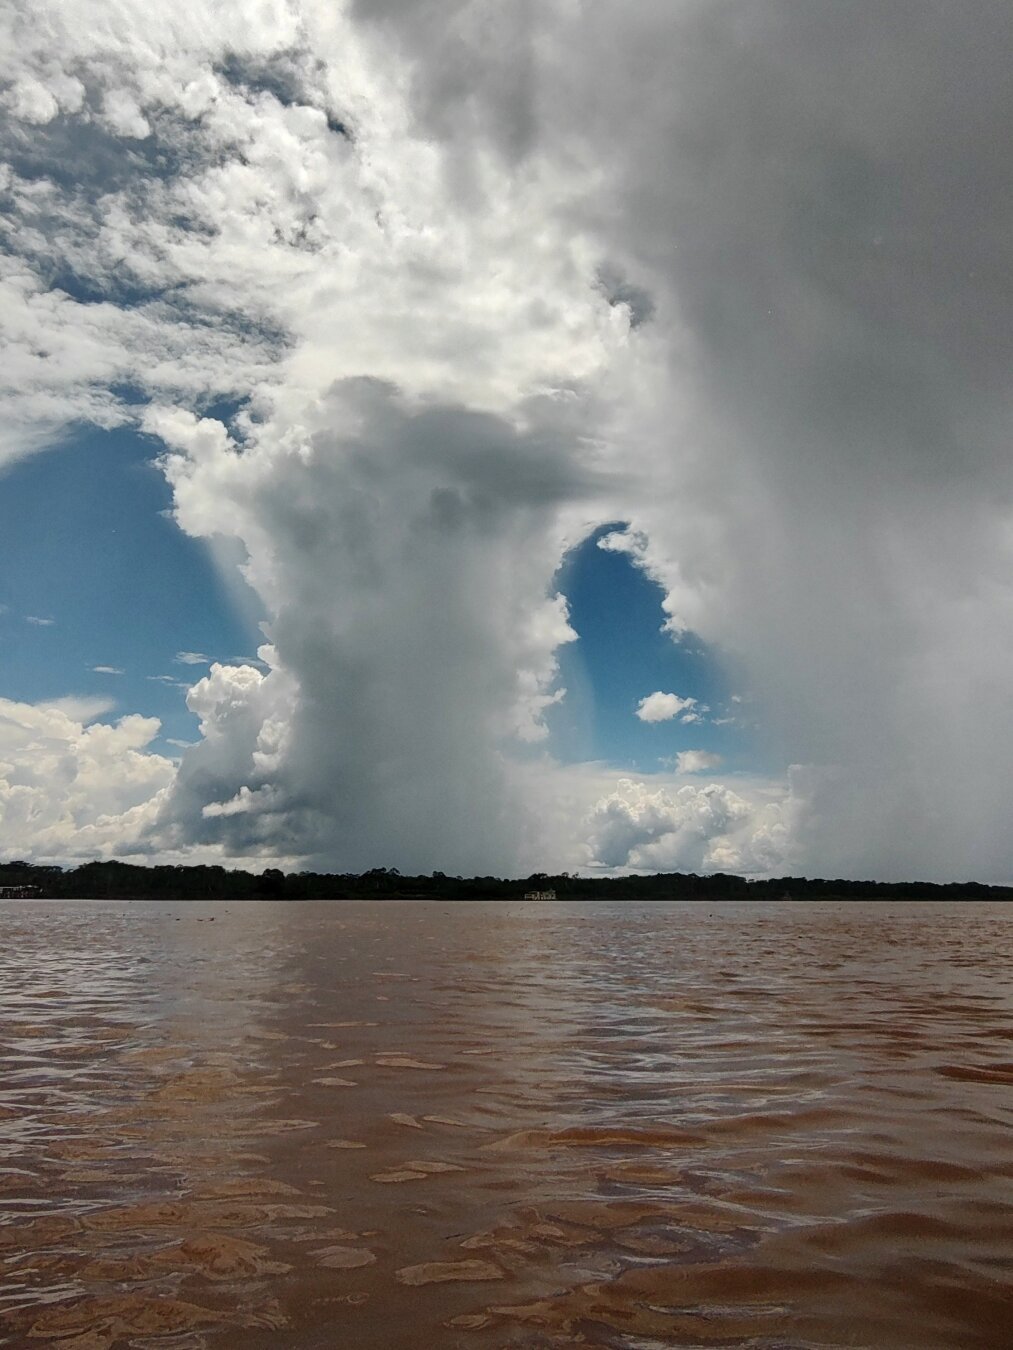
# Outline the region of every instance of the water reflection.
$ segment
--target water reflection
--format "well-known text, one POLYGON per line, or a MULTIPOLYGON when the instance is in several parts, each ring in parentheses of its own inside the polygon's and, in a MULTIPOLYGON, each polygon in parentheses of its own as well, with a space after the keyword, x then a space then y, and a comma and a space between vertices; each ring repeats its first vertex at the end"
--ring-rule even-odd
POLYGON ((1013 1019, 1013 926, 998 907, 893 906, 260 904, 240 906, 0 903, 0 1261, 0 1343, 94 1350, 125 1346, 561 1346, 997 1346, 1007 1344, 1013 1019))

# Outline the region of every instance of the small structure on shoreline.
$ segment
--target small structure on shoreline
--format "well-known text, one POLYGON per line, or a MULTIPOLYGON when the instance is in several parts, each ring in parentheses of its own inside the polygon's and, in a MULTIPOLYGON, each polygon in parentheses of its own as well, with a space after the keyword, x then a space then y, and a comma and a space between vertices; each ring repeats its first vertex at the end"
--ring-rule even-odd
POLYGON ((17 898, 34 898, 42 895, 42 888, 34 885, 0 885, 0 899, 17 898))
POLYGON ((531 901, 555 901, 557 897, 555 889, 549 889, 547 890, 535 890, 529 891, 524 894, 524 899, 531 901))

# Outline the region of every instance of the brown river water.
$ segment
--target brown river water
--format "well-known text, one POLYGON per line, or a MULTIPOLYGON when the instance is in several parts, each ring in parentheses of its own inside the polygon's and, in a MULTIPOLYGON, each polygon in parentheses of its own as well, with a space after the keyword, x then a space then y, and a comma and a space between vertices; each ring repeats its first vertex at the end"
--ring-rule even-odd
POLYGON ((11 901, 0 905, 0 1346, 61 1350, 318 1347, 354 1350, 595 1346, 648 1350, 664 1347, 1011 1347, 1013 1328, 1013 910, 991 905, 259 903, 201 904, 11 901))

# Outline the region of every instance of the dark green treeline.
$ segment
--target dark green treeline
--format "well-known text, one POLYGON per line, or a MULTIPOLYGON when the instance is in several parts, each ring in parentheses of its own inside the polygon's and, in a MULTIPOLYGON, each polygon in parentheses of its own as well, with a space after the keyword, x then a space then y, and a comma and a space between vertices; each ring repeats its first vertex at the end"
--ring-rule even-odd
POLYGON ((605 900, 768 900, 772 899, 955 900, 1013 900, 1013 888, 967 883, 936 884, 921 882, 886 883, 870 881, 826 880, 789 877, 756 881, 720 873, 705 875, 673 873, 619 877, 585 877, 536 873, 524 879, 449 876, 439 872, 421 876, 402 875, 396 869, 376 868, 361 874, 265 871, 260 874, 214 866, 141 866, 115 861, 94 861, 69 869, 13 861, 0 865, 0 887, 37 887, 43 896, 53 898, 208 899, 430 899, 434 900, 519 899, 529 890, 554 890, 558 899, 605 900))

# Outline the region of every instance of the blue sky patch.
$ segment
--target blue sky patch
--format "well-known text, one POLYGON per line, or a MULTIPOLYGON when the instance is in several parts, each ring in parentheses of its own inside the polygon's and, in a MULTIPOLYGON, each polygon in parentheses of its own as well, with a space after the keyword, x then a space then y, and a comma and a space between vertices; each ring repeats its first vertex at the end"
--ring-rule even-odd
POLYGON ((207 667, 176 661, 177 652, 199 653, 218 660, 255 655, 261 636, 254 623, 234 609, 204 544, 187 536, 163 513, 170 505, 169 487, 152 462, 152 446, 129 430, 84 433, 64 447, 13 465, 3 478, 0 513, 0 695, 32 703, 72 695, 114 698, 116 706, 103 721, 132 711, 157 716, 163 721, 163 739, 193 740, 197 722, 183 705, 184 692, 176 682, 192 684, 207 667), (121 675, 94 671, 97 665, 125 672, 121 675))
POLYGON ((661 589, 624 554, 598 548, 598 540, 624 524, 616 521, 598 529, 570 553, 557 577, 557 585, 569 601, 570 621, 579 639, 560 650, 561 682, 568 690, 566 699, 549 712, 554 751, 566 760, 603 760, 618 767, 646 773, 669 767, 677 752, 693 749, 721 755, 726 768, 750 768, 751 750, 736 724, 715 725, 715 720, 737 716, 738 705, 731 703, 733 692, 719 658, 696 636, 688 633, 678 642, 661 630, 664 619, 661 589), (641 700, 655 691, 677 694, 707 707, 703 722, 687 724, 677 720, 646 724, 635 715, 641 700))

